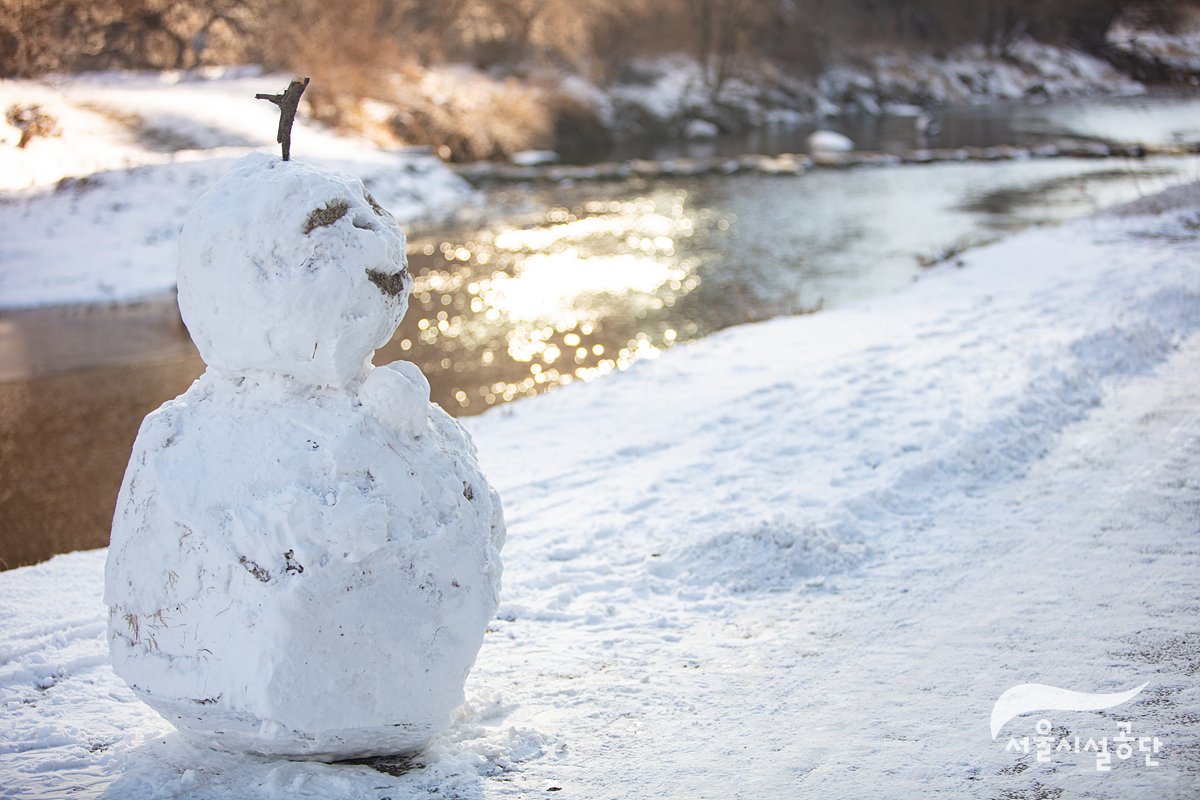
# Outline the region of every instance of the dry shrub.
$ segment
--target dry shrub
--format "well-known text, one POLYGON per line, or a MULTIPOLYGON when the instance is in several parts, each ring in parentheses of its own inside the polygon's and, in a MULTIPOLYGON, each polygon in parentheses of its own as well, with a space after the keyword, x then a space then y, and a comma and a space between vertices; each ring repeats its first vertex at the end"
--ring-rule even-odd
POLYGON ((21 132, 17 147, 24 149, 31 140, 37 137, 48 137, 58 135, 60 131, 57 121, 53 116, 42 111, 39 105, 32 105, 12 104, 6 112, 5 117, 6 121, 21 132))
POLYGON ((404 63, 404 52, 399 33, 381 24, 389 4, 384 0, 287 0, 280 14, 280 24, 276 26, 267 46, 280 61, 297 74, 310 77, 312 82, 304 97, 314 118, 343 129, 355 115, 362 100, 379 95, 391 75, 404 63))
POLYGON ((601 73, 610 54, 596 47, 613 28, 632 29, 646 13, 646 4, 637 0, 459 0, 445 5, 431 40, 435 45, 422 51, 422 56, 429 60, 466 61, 482 68, 500 66, 565 67, 586 75, 601 73))
POLYGON ((547 111, 553 121, 553 148, 566 162, 583 161, 608 150, 614 141, 613 132, 598 117, 597 109, 576 97, 555 91, 549 91, 544 94, 547 111))
POLYGON ((263 60, 263 53, 257 45, 267 0, 0 0, 0 76, 29 77, 51 71, 80 71, 106 69, 180 69, 263 60))
POLYGON ((373 98, 392 111, 387 119, 388 130, 400 142, 407 144, 436 144, 444 159, 456 161, 506 158, 523 150, 552 147, 554 125, 542 93, 511 79, 497 81, 477 72, 452 69, 427 70, 411 68, 392 78, 386 96, 373 98))
POLYGON ((1001 50, 1026 32, 1042 40, 1096 47, 1116 18, 1168 29, 1200 5, 1197 0, 771 0, 451 0, 0 0, 0 76, 32 76, 48 71, 124 68, 183 69, 206 65, 249 63, 298 68, 332 62, 331 73, 355 64, 368 73, 384 62, 395 68, 406 59, 424 65, 459 61, 516 75, 540 68, 567 69, 597 80, 613 76, 628 57, 686 51, 718 69, 735 56, 765 56, 796 66, 817 66, 842 49, 871 42, 944 46, 981 41, 1001 50))
POLYGON ((593 111, 540 85, 537 80, 497 79, 473 69, 439 66, 448 62, 461 62, 501 73, 526 75, 567 70, 602 79, 614 60, 612 52, 597 52, 645 13, 637 0, 325 0, 277 0, 279 23, 269 48, 293 71, 314 78, 305 98, 315 117, 338 128, 364 133, 382 144, 434 145, 447 160, 502 159, 522 150, 554 147, 558 139, 588 147, 605 141, 593 111))

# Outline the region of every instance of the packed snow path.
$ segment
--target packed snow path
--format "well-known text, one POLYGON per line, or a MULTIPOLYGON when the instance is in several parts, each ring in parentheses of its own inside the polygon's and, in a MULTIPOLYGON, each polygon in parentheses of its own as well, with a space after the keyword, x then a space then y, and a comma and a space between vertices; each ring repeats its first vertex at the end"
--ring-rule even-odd
POLYGON ((80 553, 0 575, 0 797, 414 797, 478 797, 562 791, 562 797, 1194 797, 1200 790, 1197 665, 1199 624, 1200 352, 1200 192, 1185 188, 1149 216, 1105 216, 1026 234, 968 255, 966 268, 942 267, 906 291, 868 303, 731 330, 608 378, 511 405, 470 422, 483 466, 504 498, 510 531, 501 609, 486 638, 456 722, 428 751, 383 772, 366 765, 320 765, 222 755, 191 747, 134 697, 108 667, 100 592, 104 552, 80 553), (1083 692, 1121 692, 1145 682, 1141 696, 1110 711, 1033 713, 1011 720, 993 741, 988 719, 997 697, 1016 684, 1042 683, 1083 692), (1081 752, 1055 751, 1038 761, 1035 722, 1051 719, 1055 744, 1079 738, 1081 752), (1114 750, 1107 772, 1086 742, 1103 738, 1114 750), (1129 759, 1116 754, 1121 721, 1134 739, 1129 759), (1028 736, 1029 753, 1008 747, 1028 736))

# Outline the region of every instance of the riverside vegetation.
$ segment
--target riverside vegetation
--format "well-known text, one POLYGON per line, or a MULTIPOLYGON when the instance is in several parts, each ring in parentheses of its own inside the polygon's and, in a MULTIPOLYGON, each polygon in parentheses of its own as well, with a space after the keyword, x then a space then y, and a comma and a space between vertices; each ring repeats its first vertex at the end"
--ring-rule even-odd
POLYGON ((1122 87, 1111 75, 1086 75, 1103 65, 1132 83, 1188 83, 1200 76, 1200 58, 1169 36, 1195 29, 1200 0, 999 0, 983 4, 968 0, 666 0, 657 3, 623 0, 219 0, 0 0, 0 77, 32 77, 48 73, 114 69, 201 70, 248 63, 312 76, 305 113, 340 129, 364 134, 386 146, 427 146, 451 161, 506 160, 522 150, 554 149, 569 159, 603 151, 614 139, 682 133, 690 121, 703 120, 712 131, 731 132, 777 120, 904 104, 928 106, 1017 94, 1038 97, 1061 91, 1122 87), (1015 69, 1027 78, 998 87, 996 75, 1015 69), (1081 79, 1063 83, 1057 72, 1081 79))

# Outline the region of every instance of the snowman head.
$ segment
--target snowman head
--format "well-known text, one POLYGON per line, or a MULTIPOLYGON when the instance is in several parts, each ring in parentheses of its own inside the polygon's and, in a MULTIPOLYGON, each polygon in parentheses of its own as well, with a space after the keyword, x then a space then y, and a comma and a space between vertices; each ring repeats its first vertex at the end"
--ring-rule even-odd
POLYGON ((183 319, 205 363, 232 376, 258 370, 282 374, 308 384, 347 387, 363 376, 373 350, 387 342, 404 316, 412 280, 407 271, 404 235, 395 219, 376 203, 359 179, 349 175, 259 153, 246 156, 199 200, 184 224, 180 240, 178 300, 183 319))

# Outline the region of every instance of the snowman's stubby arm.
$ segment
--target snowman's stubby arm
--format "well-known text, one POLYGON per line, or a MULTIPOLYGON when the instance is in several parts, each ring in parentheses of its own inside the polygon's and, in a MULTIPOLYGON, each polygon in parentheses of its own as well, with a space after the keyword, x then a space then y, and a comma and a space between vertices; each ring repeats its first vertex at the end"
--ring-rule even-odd
POLYGON ((430 388, 427 380, 416 365, 406 361, 397 361, 380 367, 373 368, 357 392, 358 398, 364 409, 394 435, 400 435, 415 438, 423 434, 428 423, 430 400, 430 388))

